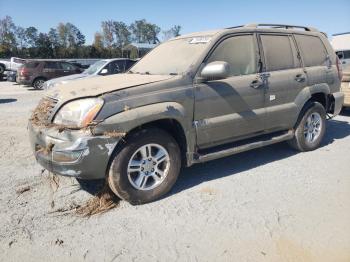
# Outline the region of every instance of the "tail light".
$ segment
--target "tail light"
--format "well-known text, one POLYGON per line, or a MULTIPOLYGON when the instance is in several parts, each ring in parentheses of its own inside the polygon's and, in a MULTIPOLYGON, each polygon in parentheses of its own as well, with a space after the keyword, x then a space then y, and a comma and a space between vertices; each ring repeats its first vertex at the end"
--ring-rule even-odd
POLYGON ((337 55, 336 57, 336 63, 338 74, 338 76, 340 80, 341 81, 343 77, 343 74, 341 62, 339 58, 338 57, 337 55))
POLYGON ((28 69, 24 67, 23 67, 20 72, 20 75, 23 76, 28 76, 29 74, 28 69))

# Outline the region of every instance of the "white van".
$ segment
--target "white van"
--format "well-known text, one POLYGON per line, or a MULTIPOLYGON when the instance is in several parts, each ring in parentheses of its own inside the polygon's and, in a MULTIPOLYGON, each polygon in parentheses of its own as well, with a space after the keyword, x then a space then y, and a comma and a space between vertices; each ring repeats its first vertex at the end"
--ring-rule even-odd
POLYGON ((343 67, 343 71, 345 72, 349 72, 350 70, 350 31, 346 33, 334 34, 332 39, 331 42, 332 46, 341 61, 343 67))
POLYGON ((343 71, 343 78, 342 82, 341 87, 342 92, 345 94, 344 107, 350 107, 350 32, 346 32, 348 33, 342 33, 333 35, 333 37, 331 41, 332 46, 341 62, 343 71))

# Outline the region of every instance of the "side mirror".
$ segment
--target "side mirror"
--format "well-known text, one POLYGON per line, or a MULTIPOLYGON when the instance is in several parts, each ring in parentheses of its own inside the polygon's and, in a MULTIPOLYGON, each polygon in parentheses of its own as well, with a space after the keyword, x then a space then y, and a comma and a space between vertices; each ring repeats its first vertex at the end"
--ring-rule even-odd
POLYGON ((200 76, 205 80, 217 80, 227 78, 230 74, 230 66, 227 62, 221 61, 215 61, 208 64, 202 69, 201 74, 200 76))
POLYGON ((108 74, 108 69, 105 68, 101 70, 99 74, 102 75, 104 75, 108 74))

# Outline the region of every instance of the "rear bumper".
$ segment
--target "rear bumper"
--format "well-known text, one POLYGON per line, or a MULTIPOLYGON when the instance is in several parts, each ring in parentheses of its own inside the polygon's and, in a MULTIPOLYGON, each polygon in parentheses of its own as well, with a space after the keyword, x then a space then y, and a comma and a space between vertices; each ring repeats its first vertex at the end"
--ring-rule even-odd
POLYGON ((22 76, 17 76, 16 81, 18 84, 25 85, 30 85, 32 84, 32 80, 30 78, 20 77, 22 76))
POLYGON ((41 166, 55 174, 74 177, 84 179, 99 179, 104 178, 107 170, 110 157, 115 147, 120 139, 103 136, 92 136, 89 131, 71 131, 69 130, 61 132, 54 128, 42 128, 36 127, 29 123, 28 127, 31 146, 36 159, 41 166))
POLYGON ((335 92, 337 93, 333 93, 332 95, 334 99, 334 104, 332 108, 331 112, 334 116, 339 115, 340 111, 341 112, 344 102, 344 94, 341 92, 335 92))
POLYGON ((350 107, 350 82, 342 82, 341 85, 341 90, 344 95, 344 102, 343 106, 348 107, 350 107))

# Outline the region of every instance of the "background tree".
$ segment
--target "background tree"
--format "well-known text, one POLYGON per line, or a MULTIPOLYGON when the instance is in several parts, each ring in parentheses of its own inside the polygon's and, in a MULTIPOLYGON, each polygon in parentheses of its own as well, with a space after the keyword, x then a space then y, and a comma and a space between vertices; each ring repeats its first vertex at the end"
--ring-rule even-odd
POLYGON ((180 36, 181 26, 179 25, 174 25, 173 27, 168 30, 162 32, 163 34, 163 41, 166 41, 174 37, 180 36))
POLYGON ((113 21, 113 33, 114 31, 117 46, 121 48, 130 43, 131 37, 131 32, 129 31, 129 27, 123 22, 113 21))
POLYGON ((9 16, 5 16, 5 18, 4 19, 0 19, 0 56, 2 57, 6 57, 10 55, 12 53, 16 51, 16 32, 15 34, 16 27, 12 20, 13 19, 9 16))
MULTIPOLYGON (((121 21, 108 20, 101 23, 101 31, 95 34, 93 43, 90 45, 86 45, 86 40, 84 35, 77 26, 71 23, 60 23, 55 27, 51 27, 48 33, 39 32, 36 27, 31 26, 27 28, 16 26, 11 17, 7 16, 0 18, 0 57, 8 58, 12 56, 19 56, 25 58, 96 58, 110 58, 123 56, 123 53, 124 47, 133 41, 139 43, 159 43, 159 34, 162 30, 158 25, 151 23, 144 19, 134 21, 129 25, 121 21)), ((162 32, 165 40, 180 34, 181 26, 174 26, 170 29, 162 32)), ((135 59, 138 55, 137 49, 130 52, 124 52, 125 55, 131 55, 135 59)))
POLYGON ((54 58, 53 53, 51 46, 50 38, 49 38, 48 34, 43 33, 39 33, 36 43, 36 50, 37 52, 36 57, 41 58, 54 58))
POLYGON ((107 21, 103 21, 101 24, 103 38, 104 44, 105 47, 110 48, 111 48, 114 42, 114 28, 113 21, 111 20, 107 21))

